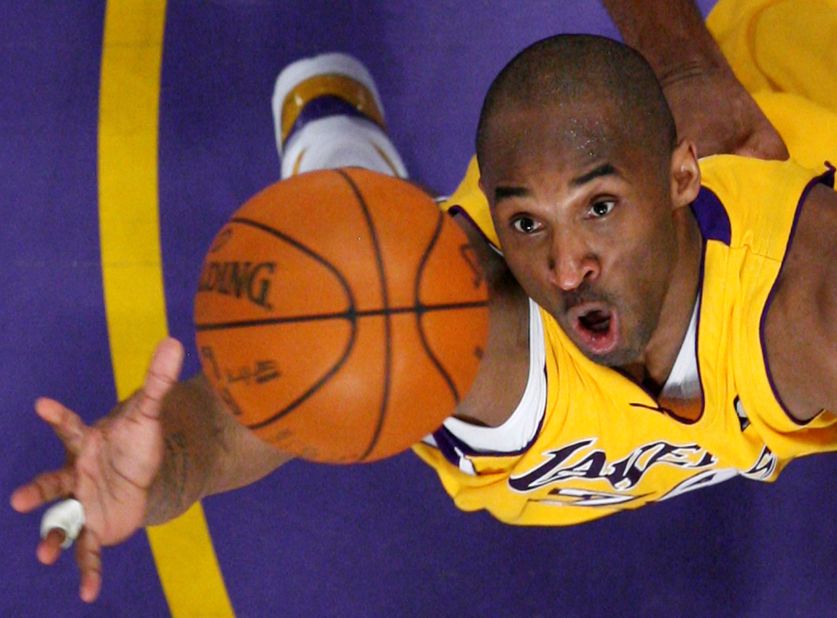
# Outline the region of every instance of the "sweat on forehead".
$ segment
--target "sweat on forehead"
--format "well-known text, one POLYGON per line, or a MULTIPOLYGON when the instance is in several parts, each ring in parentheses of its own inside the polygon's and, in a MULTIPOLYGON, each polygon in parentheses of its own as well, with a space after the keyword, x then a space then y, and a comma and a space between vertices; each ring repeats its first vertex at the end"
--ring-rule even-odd
POLYGON ((540 110, 544 113, 567 115, 567 132, 574 131, 572 123, 576 123, 579 132, 591 135, 623 135, 626 128, 642 147, 654 149, 662 155, 668 154, 677 142, 673 118, 652 69, 640 54, 626 45, 603 37, 591 35, 557 35, 531 45, 512 59, 494 80, 484 100, 477 133, 477 156, 481 161, 494 119, 506 112, 523 109, 540 110), (600 123, 620 126, 603 126, 591 131, 597 119, 600 123))

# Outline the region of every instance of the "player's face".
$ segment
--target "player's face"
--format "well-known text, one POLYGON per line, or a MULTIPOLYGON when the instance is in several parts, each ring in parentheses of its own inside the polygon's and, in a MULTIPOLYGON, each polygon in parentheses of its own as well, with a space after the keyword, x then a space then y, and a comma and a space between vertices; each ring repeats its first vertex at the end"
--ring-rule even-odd
POLYGON ((620 366, 640 361, 646 346, 659 321, 661 307, 670 282, 677 251, 668 165, 606 128, 607 118, 594 116, 586 121, 566 122, 540 110, 517 110, 496 118, 481 162, 482 186, 487 197, 506 260, 522 287, 539 304, 550 312, 584 354, 601 365, 620 366))

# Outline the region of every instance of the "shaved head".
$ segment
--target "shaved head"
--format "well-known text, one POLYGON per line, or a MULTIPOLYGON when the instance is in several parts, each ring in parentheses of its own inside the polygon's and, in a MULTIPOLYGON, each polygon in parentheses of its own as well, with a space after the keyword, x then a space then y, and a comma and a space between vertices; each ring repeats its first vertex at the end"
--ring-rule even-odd
POLYGON ((651 68, 642 56, 632 48, 613 40, 594 35, 558 35, 535 43, 514 57, 494 80, 485 98, 478 126, 476 149, 481 168, 497 125, 505 114, 526 111, 565 117, 567 138, 575 138, 579 148, 586 141, 614 140, 622 144, 627 143, 664 158, 671 154, 677 139, 674 121, 659 84, 651 68))

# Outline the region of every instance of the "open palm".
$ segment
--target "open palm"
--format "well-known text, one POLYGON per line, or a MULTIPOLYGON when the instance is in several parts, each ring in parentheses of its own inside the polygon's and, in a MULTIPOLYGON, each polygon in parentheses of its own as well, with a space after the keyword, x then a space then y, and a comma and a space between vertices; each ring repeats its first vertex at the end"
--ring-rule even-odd
MULTIPOLYGON (((37 414, 54 429, 67 451, 67 461, 62 468, 41 474, 12 493, 11 504, 18 512, 29 512, 51 501, 72 496, 82 504, 85 514, 85 525, 77 541, 76 559, 81 571, 80 595, 86 602, 97 598, 101 585, 101 548, 124 541, 144 524, 149 491, 163 460, 163 433, 160 418, 163 398, 177 381, 182 363, 183 348, 175 339, 167 339, 158 346, 152 358, 143 387, 110 414, 91 426, 86 425, 78 415, 58 402, 47 398, 37 399, 35 406, 37 414)), ((42 563, 52 564, 60 557, 63 533, 55 530, 38 544, 37 554, 42 563)))

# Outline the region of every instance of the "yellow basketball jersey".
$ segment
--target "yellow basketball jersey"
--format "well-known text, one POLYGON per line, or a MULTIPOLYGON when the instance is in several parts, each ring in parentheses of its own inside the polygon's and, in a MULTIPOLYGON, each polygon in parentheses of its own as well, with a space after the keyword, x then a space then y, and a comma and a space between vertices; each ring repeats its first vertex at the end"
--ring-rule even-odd
MULTIPOLYGON (((702 161, 703 187, 693 209, 705 240, 696 346, 702 398, 686 403, 659 401, 617 371, 593 363, 579 351, 551 317, 541 310, 546 350, 547 404, 536 436, 524 450, 512 454, 475 452, 442 431, 437 434, 437 443, 452 440, 457 453, 468 460, 467 467, 450 457, 451 449, 420 444, 414 451, 437 471, 444 486, 459 508, 467 511, 485 509, 504 522, 525 525, 567 525, 591 520, 625 509, 633 509, 739 475, 771 482, 791 458, 816 451, 837 450, 837 423, 833 414, 823 413, 805 427, 791 421, 772 391, 761 343, 761 320, 790 239, 798 205, 812 183, 822 180, 833 184, 833 172, 820 178, 791 162, 768 162, 721 155, 702 161), (689 414, 685 406, 700 406, 698 414, 689 414)), ((498 243, 487 206, 477 186, 477 170, 473 161, 462 185, 445 206, 463 208, 493 243, 498 243)))

